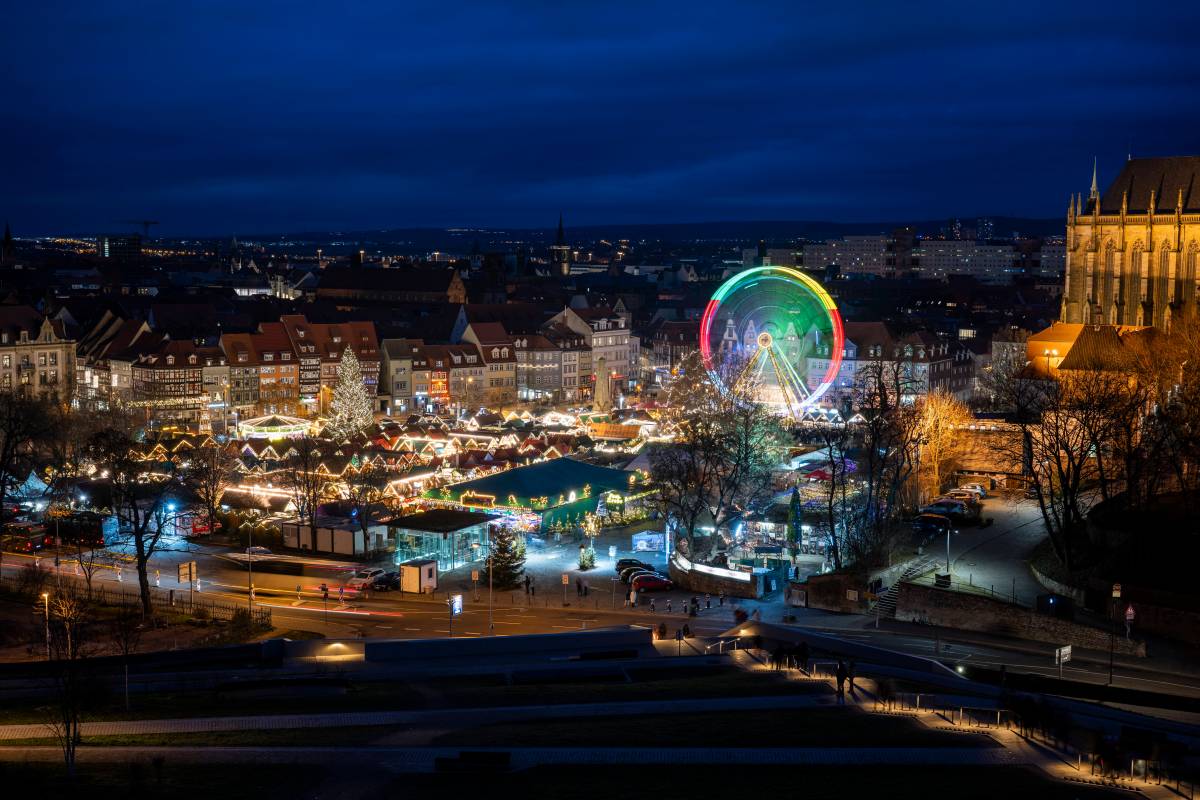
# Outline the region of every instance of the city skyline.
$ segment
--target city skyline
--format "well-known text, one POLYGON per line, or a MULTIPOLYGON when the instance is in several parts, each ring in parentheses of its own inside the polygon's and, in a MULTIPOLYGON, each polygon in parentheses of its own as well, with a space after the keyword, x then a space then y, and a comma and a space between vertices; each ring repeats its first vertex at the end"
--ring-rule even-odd
POLYGON ((1069 8, 1010 7, 1001 19, 928 4, 915 10, 803 11, 768 4, 727 16, 716 7, 691 4, 684 16, 669 5, 638 5, 636 18, 623 8, 538 8, 534 14, 487 7, 449 20, 435 10, 362 5, 331 18, 312 7, 208 7, 205 13, 115 3, 56 14, 44 7, 14 8, 4 53, 11 117, 3 135, 11 202, 0 211, 22 235, 113 231, 127 219, 159 219, 158 235, 456 226, 541 227, 566 207, 572 225, 760 220, 870 221, 982 216, 1060 217, 1068 194, 1086 189, 1094 154, 1104 183, 1118 172, 1126 155, 1172 155, 1194 149, 1183 133, 1200 121, 1189 95, 1199 76, 1185 33, 1200 12, 1181 8, 1170 27, 1114 3, 1082 15, 1069 8), (54 59, 45 59, 39 37, 14 34, 53 27, 58 44, 54 59))

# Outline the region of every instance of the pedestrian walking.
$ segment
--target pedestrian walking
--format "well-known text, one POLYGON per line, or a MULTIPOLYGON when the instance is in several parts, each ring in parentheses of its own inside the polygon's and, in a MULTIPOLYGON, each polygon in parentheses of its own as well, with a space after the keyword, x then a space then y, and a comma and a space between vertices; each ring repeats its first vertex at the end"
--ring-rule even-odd
POLYGON ((530 576, 525 574, 524 581, 525 594, 528 595, 530 594, 531 584, 530 576))
POLYGON ((725 600, 725 591, 722 587, 719 591, 718 600, 719 598, 719 606, 723 607, 725 600))
POLYGON ((338 591, 338 599, 340 605, 344 605, 344 586, 339 586, 338 591))
POLYGON ((666 610, 668 614, 672 612, 672 602, 671 598, 667 598, 666 605, 666 610))
POLYGON ((845 685, 847 674, 845 664, 840 660, 838 660, 835 673, 836 683, 836 696, 839 703, 844 703, 845 685))
POLYGON ((848 671, 847 673, 850 692, 853 694, 856 689, 855 682, 856 664, 855 660, 851 659, 848 665, 848 671))
POLYGON ((705 609, 710 611, 711 607, 711 594, 706 592, 705 599, 705 609))
POLYGON ((649 602, 649 606, 651 613, 655 613, 656 609, 655 599, 652 597, 649 602))
POLYGON ((300 584, 296 584, 296 594, 298 602, 302 602, 302 588, 300 584))

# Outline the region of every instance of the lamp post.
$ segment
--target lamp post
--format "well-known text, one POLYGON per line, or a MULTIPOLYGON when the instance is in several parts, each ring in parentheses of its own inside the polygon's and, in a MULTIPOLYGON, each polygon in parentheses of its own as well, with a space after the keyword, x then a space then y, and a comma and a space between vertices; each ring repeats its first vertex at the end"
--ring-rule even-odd
POLYGON ((1051 375, 1050 362, 1051 355, 1057 359, 1058 353, 1057 349, 1045 349, 1043 354, 1046 359, 1046 366, 1047 376, 1051 375))
POLYGON ((51 658, 50 645, 49 611, 48 602, 48 593, 43 592, 41 596, 43 600, 45 627, 45 641, 46 659, 48 662, 51 658))

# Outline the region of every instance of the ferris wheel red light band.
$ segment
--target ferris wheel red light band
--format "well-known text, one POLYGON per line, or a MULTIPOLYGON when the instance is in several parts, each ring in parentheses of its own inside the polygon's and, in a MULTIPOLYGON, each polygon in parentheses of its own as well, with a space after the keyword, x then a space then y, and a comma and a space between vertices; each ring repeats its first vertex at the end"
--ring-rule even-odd
POLYGON ((707 369, 715 375, 710 335, 712 323, 722 303, 736 287, 748 280, 761 274, 781 274, 796 281, 812 294, 823 306, 830 321, 831 333, 829 364, 820 383, 805 400, 805 406, 814 406, 836 379, 842 362, 845 339, 844 326, 838 309, 831 296, 817 281, 797 270, 780 266, 752 267, 731 277, 720 286, 709 301, 701 321, 699 334, 701 355, 707 369))

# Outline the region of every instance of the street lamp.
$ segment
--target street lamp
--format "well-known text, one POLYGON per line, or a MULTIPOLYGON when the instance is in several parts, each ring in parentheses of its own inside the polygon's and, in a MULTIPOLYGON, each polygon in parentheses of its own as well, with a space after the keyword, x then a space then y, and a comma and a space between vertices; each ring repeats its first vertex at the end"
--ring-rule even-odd
POLYGON ((1050 374, 1050 360, 1051 356, 1057 358, 1058 354, 1058 349, 1045 349, 1043 354, 1046 359, 1046 368, 1048 377, 1050 374))
POLYGON ((48 662, 51 659, 50 646, 49 609, 48 604, 48 593, 43 592, 41 596, 43 600, 45 627, 45 640, 46 658, 48 662))

